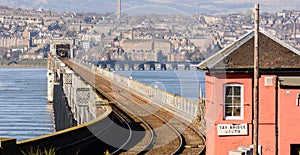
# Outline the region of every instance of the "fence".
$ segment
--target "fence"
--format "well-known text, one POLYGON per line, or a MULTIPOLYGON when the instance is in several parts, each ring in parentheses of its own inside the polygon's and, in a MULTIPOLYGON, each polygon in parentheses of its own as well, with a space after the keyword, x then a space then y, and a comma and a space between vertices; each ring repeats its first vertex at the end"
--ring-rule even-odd
POLYGON ((104 102, 102 99, 100 99, 90 86, 85 82, 78 76, 74 74, 72 70, 66 67, 64 68, 65 72, 63 75, 63 86, 64 92, 67 98, 71 110, 75 117, 75 120, 79 123, 77 124, 82 124, 90 121, 96 118, 102 110, 99 111, 99 108, 104 108, 102 107, 97 107, 97 104, 104 102))
POLYGON ((165 91, 157 88, 152 87, 148 85, 132 79, 130 78, 119 75, 113 72, 108 71, 98 67, 90 63, 81 61, 77 59, 73 59, 73 61, 97 73, 108 80, 133 92, 147 99, 160 106, 164 106, 169 110, 175 111, 173 112, 180 114, 180 116, 190 121, 193 121, 199 114, 198 103, 182 97, 165 91))

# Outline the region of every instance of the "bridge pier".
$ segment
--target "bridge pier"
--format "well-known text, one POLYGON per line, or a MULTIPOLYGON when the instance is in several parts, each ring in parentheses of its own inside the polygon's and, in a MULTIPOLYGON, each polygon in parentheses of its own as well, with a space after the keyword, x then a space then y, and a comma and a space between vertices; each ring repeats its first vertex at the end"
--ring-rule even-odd
POLYGON ((167 68, 166 64, 162 64, 164 63, 160 64, 161 71, 162 70, 167 70, 167 68))
POLYGON ((135 70, 136 67, 135 66, 133 63, 125 63, 124 66, 124 70, 135 70))
POLYGON ((186 63, 185 66, 185 70, 190 70, 191 68, 189 63, 186 63))
POLYGON ((137 66, 138 70, 145 70, 145 68, 144 64, 137 64, 138 68, 137 66))
POLYGON ((53 91, 54 87, 53 89, 54 83, 53 84, 54 80, 54 74, 52 70, 50 69, 48 69, 47 74, 47 95, 48 103, 52 103, 53 101, 53 91))
MULTIPOLYGON (((99 100, 93 92, 89 85, 84 82, 80 77, 75 75, 73 71, 64 65, 61 65, 59 70, 61 75, 59 76, 61 77, 59 85, 53 85, 55 90, 53 94, 54 98, 53 100, 54 105, 55 125, 56 131, 62 130, 71 127, 81 124, 87 123, 87 122, 96 118, 97 110, 95 103, 95 101, 99 100)), ((51 92, 50 90, 47 91, 51 92)), ((50 88, 52 87, 47 87, 50 88)))
POLYGON ((76 97, 75 104, 75 115, 76 119, 78 122, 78 124, 83 124, 87 122, 86 116, 87 114, 88 108, 87 110, 89 99, 90 101, 90 89, 88 88, 76 88, 75 99, 76 97))
POLYGON ((178 64, 172 64, 171 67, 172 70, 178 70, 179 68, 178 64))
MULTIPOLYGON (((61 131, 56 132, 52 134, 45 135, 38 137, 17 142, 16 139, 2 138, 0 136, 0 155, 8 155, 31 154, 37 152, 45 153, 43 151, 49 151, 54 148, 56 152, 55 154, 103 154, 107 150, 115 150, 110 146, 96 137, 101 134, 99 130, 103 129, 103 134, 117 135, 111 129, 110 123, 112 115, 112 110, 110 106, 105 106, 107 105, 88 85, 71 70, 62 63, 58 61, 54 57, 49 64, 49 71, 53 71, 55 67, 58 75, 56 80, 54 77, 54 72, 48 72, 48 95, 52 95, 53 99, 49 98, 49 101, 53 100, 56 127, 59 126, 61 131), (72 112, 77 111, 80 123, 86 123, 80 126, 74 127, 77 124, 72 124, 72 119, 74 122, 74 117, 72 112), (77 91, 80 89, 88 90, 83 92, 77 91), (70 127, 73 127, 72 129, 62 130, 70 127), (87 122, 93 119, 93 122, 88 123, 87 122), (77 101, 79 100, 85 100, 85 102, 77 101), (84 94, 79 98, 80 94, 84 94), (76 106, 78 110, 74 110, 76 106)), ((97 69, 93 65, 91 69, 97 69)))
POLYGON ((176 70, 185 70, 185 64, 178 64, 178 69, 176 70))
POLYGON ((154 63, 150 63, 149 65, 149 69, 152 70, 156 70, 155 64, 154 63))
MULTIPOLYGON (((124 64, 124 70, 130 70, 130 65, 128 64, 124 64)), ((132 70, 132 69, 131 68, 131 70, 132 70)))
POLYGON ((114 63, 111 63, 107 64, 107 68, 110 72, 110 70, 115 70, 115 64, 114 63))
POLYGON ((134 64, 129 64, 129 70, 135 70, 135 68, 134 64))
POLYGON ((63 90, 62 81, 59 85, 55 85, 54 88, 54 97, 53 104, 54 112, 55 126, 55 130, 58 131, 66 129, 77 125, 77 123, 72 114, 70 106, 69 106, 67 97, 63 90))
POLYGON ((190 63, 192 62, 165 62, 147 61, 98 61, 97 64, 97 66, 103 69, 111 71, 112 70, 189 70, 193 69, 193 64, 190 63))
MULTIPOLYGON (((82 124, 86 123, 91 120, 95 119, 97 115, 97 111, 96 102, 100 101, 102 99, 99 99, 93 90, 90 85, 89 85, 78 76, 77 77, 74 73, 73 75, 71 70, 68 70, 68 72, 66 72, 66 76, 73 77, 68 81, 72 83, 71 84, 70 86, 65 83, 66 90, 70 89, 70 97, 69 101, 72 113, 74 114, 74 118, 78 121, 78 124, 82 124)), ((96 67, 92 66, 92 67, 95 71, 99 70, 96 67)))
POLYGON ((125 67, 124 66, 126 65, 117 63, 116 65, 115 63, 115 70, 124 70, 125 67))

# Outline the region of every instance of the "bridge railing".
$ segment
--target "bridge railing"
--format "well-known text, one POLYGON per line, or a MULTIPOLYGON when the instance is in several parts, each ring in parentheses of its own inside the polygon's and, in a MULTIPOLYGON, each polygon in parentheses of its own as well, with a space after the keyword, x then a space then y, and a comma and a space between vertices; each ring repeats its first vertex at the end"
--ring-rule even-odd
POLYGON ((167 109, 179 114, 186 119, 190 121, 193 121, 197 116, 199 112, 198 107, 198 103, 193 101, 174 94, 172 94, 163 90, 158 89, 130 78, 119 75, 113 72, 108 71, 100 68, 90 63, 74 59, 76 63, 80 64, 104 77, 112 82, 116 83, 118 85, 130 90, 131 91, 142 96, 156 104, 166 107, 167 109))
MULTIPOLYGON (((18 142, 14 139, 5 139, 5 141, 0 140, 0 144, 4 144, 0 149, 0 154, 33 154, 36 152, 53 149, 56 151, 56 154, 89 154, 90 150, 96 151, 103 154, 110 146, 109 146, 97 137, 101 132, 100 128, 109 130, 112 126, 110 125, 111 121, 110 117, 112 113, 112 108, 101 103, 97 103, 102 99, 90 89, 89 92, 89 98, 87 104, 89 107, 87 111, 94 109, 89 112, 89 117, 88 115, 84 116, 83 113, 77 112, 80 117, 85 117, 87 118, 85 122, 83 121, 81 125, 58 131, 51 134, 41 136, 34 138, 21 141, 18 142), (97 117, 95 119, 95 113, 97 117)), ((82 106, 81 103, 77 102, 75 93, 77 88, 90 88, 87 84, 78 77, 74 75, 71 71, 66 68, 65 67, 66 73, 63 74, 64 79, 59 84, 56 90, 64 89, 64 94, 60 93, 61 96, 66 97, 71 106, 75 107, 82 106)), ((61 102, 57 102, 57 104, 61 104, 61 102)))
POLYGON ((94 119, 99 115, 99 107, 97 107, 97 104, 104 101, 101 100, 93 90, 89 84, 88 84, 84 81, 78 76, 74 74, 72 70, 66 67, 64 68, 65 72, 63 76, 64 77, 63 81, 63 88, 66 98, 67 96, 68 103, 73 114, 75 114, 75 118, 76 120, 80 119, 82 121, 79 121, 80 124, 85 123, 94 119), (85 115, 79 115, 85 112, 85 115))

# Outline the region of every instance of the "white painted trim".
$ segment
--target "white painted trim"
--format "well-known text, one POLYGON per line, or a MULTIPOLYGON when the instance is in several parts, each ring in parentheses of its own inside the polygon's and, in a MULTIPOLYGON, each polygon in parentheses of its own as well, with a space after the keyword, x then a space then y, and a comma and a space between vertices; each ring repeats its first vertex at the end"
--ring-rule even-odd
POLYGON ((222 103, 223 107, 223 120, 243 120, 244 118, 244 85, 242 84, 234 83, 230 83, 228 84, 224 84, 223 89, 223 99, 222 97, 223 105, 222 103), (225 113, 225 96, 226 91, 225 87, 228 86, 239 86, 241 89, 241 106, 240 104, 241 108, 241 116, 227 116, 226 118, 225 113))

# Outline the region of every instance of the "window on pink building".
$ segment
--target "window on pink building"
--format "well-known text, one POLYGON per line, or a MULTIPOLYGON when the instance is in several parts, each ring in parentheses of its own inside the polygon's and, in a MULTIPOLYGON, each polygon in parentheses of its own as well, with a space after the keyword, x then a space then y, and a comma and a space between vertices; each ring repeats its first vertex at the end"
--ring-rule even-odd
POLYGON ((228 120, 231 119, 243 119, 244 114, 243 113, 243 85, 239 84, 227 84, 225 85, 224 86, 224 108, 224 119, 228 120))

